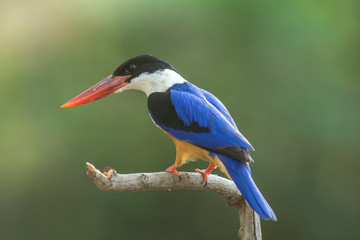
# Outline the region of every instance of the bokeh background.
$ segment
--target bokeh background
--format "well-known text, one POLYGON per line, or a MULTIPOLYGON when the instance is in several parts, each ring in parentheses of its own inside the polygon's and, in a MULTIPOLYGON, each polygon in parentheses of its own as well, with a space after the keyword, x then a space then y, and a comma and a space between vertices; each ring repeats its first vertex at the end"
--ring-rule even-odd
MULTIPOLYGON (((262 221, 263 239, 360 239, 360 152, 359 148, 360 124, 360 30, 360 2, 335 0, 264 1, 157 1, 97 1, 75 0, 53 1, 41 0, 7 1, 1 0, 0 8, 0 239, 7 239, 224 239, 236 239, 238 218, 235 210, 228 207, 224 199, 214 193, 189 191, 122 193, 107 193, 99 191, 85 174, 85 162, 90 162, 99 168, 110 166, 122 173, 162 171, 174 163, 175 151, 171 140, 154 126, 148 115, 145 94, 133 91, 111 96, 99 101, 75 108, 59 110, 59 106, 108 75, 127 58, 142 54, 151 54, 166 60, 179 70, 186 79, 215 94, 228 108, 243 133, 257 150, 253 155, 255 162, 252 166, 253 176, 259 187, 277 214, 278 223, 262 221)), ((183 171, 207 167, 205 162, 195 162, 183 167, 183 171)))

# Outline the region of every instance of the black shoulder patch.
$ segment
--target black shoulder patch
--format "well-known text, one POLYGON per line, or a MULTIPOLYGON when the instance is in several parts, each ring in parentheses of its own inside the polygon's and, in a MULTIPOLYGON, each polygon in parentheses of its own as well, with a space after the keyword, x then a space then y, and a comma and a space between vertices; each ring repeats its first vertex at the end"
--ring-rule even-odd
POLYGON ((170 92, 155 92, 150 94, 148 98, 148 108, 153 118, 156 123, 176 130, 180 130, 189 132, 208 133, 211 131, 208 128, 200 127, 196 122, 191 124, 190 126, 185 126, 184 122, 180 119, 179 119, 174 106, 172 104, 170 98, 170 92))

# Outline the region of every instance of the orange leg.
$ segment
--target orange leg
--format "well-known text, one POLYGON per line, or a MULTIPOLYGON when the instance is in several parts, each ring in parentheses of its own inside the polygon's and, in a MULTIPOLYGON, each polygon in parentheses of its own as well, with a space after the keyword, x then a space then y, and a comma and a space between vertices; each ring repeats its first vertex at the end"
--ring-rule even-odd
POLYGON ((209 166, 206 170, 202 170, 196 169, 195 172, 203 174, 205 182, 206 184, 208 180, 208 177, 211 172, 216 166, 215 164, 211 162, 209 166))
POLYGON ((175 164, 177 163, 174 164, 165 170, 168 172, 174 173, 175 175, 179 177, 180 175, 180 174, 176 169, 179 167, 179 166, 175 164))

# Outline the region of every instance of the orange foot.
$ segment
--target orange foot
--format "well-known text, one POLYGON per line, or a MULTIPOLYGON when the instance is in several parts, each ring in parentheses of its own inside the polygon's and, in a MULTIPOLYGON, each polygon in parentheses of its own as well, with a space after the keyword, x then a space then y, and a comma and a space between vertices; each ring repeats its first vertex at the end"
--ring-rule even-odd
POLYGON ((176 169, 179 167, 174 164, 165 170, 168 172, 174 173, 176 176, 180 177, 180 174, 176 169))
POLYGON ((206 186, 208 179, 208 177, 212 170, 216 167, 214 163, 210 163, 209 167, 205 170, 203 170, 195 169, 195 172, 203 174, 205 183, 204 187, 205 186, 206 186))

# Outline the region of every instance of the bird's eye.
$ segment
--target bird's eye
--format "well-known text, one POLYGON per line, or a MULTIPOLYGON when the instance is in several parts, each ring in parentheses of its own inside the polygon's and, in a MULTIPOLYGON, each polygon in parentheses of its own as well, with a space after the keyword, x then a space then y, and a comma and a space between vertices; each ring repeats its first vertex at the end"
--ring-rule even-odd
POLYGON ((126 67, 126 71, 129 73, 133 73, 136 69, 136 65, 134 64, 130 64, 130 65, 126 67))

